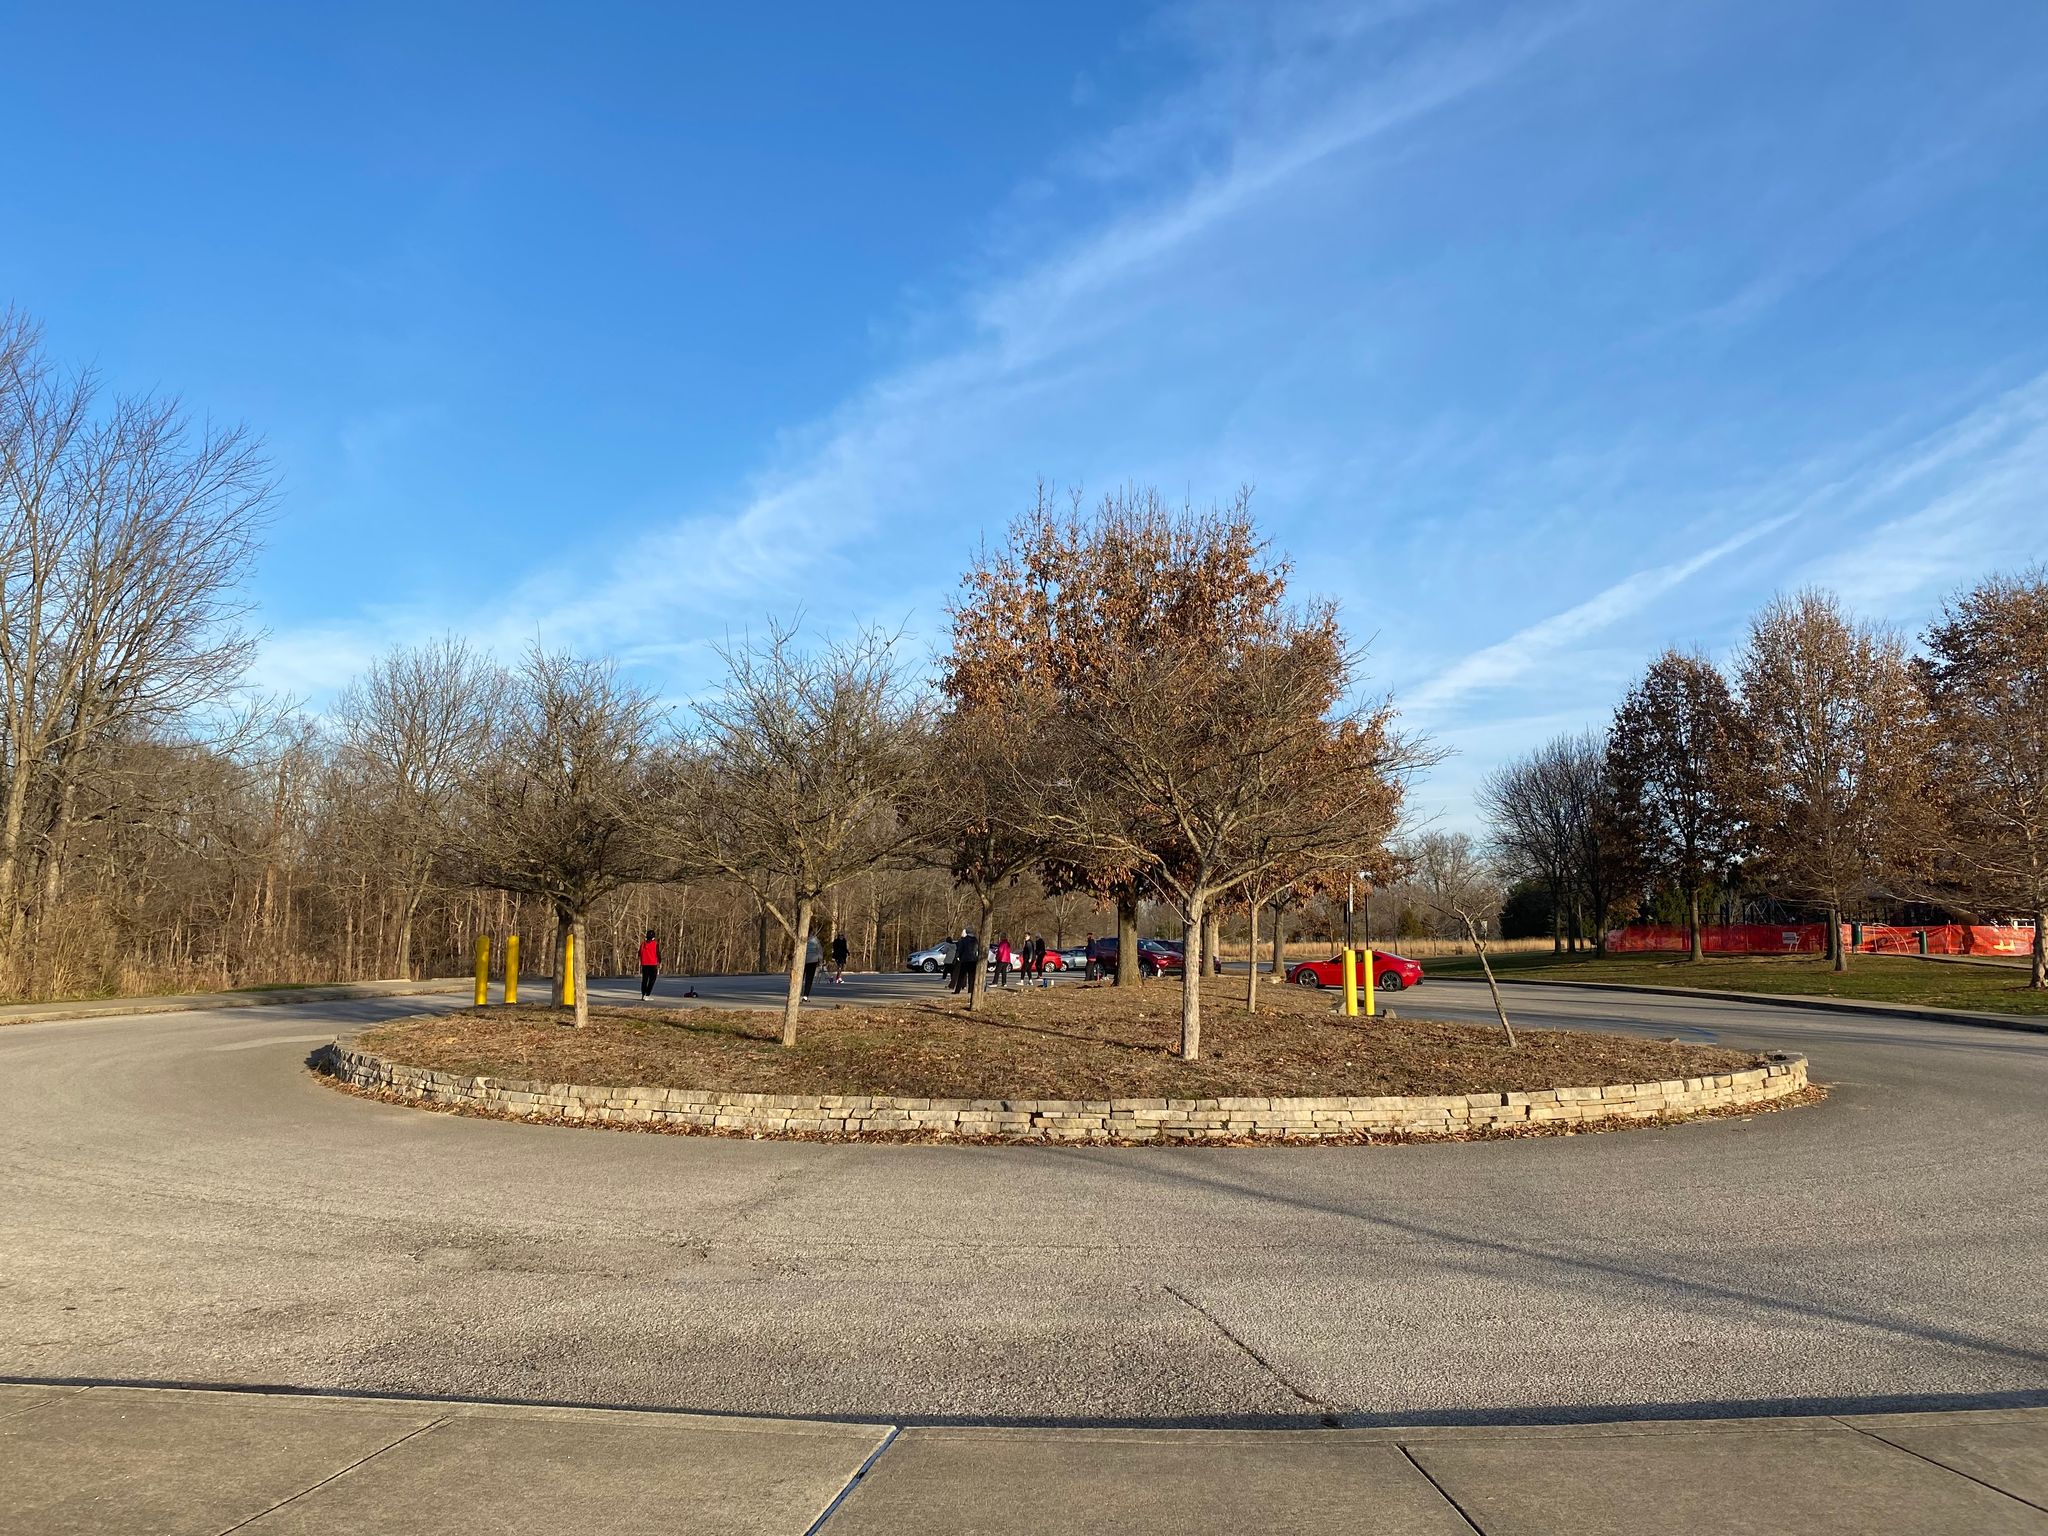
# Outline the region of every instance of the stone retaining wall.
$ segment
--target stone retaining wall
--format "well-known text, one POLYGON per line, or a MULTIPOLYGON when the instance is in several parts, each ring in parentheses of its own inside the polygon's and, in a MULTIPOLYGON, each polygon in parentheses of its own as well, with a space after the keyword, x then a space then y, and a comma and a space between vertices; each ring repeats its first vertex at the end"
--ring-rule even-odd
POLYGON ((435 1071, 392 1062, 339 1040, 317 1054, 318 1069, 354 1087, 435 1103, 518 1117, 695 1128, 766 1135, 807 1134, 841 1137, 904 1135, 1066 1142, 1358 1138, 1370 1135, 1441 1136, 1546 1125, 1649 1121, 1766 1103, 1801 1092, 1807 1085, 1805 1057, 1794 1056, 1735 1073, 1645 1083, 1431 1097, 1232 1097, 1199 1099, 983 1100, 834 1095, 786 1096, 640 1087, 595 1087, 502 1080, 435 1071))

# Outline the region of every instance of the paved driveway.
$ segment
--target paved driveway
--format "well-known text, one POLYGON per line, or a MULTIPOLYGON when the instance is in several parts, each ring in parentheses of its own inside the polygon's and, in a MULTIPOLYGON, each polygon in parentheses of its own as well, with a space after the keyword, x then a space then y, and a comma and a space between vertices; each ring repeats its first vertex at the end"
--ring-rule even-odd
MULTIPOLYGON (((920 1421, 1238 1424, 1420 1422, 2048 1402, 2047 1036, 1533 986, 1509 992, 1525 1023, 1625 1028, 1805 1051, 1834 1096, 1822 1107, 1740 1120, 1564 1139, 1387 1148, 1091 1149, 814 1145, 567 1130, 458 1118, 347 1098, 312 1079, 303 1058, 335 1029, 420 1009, 419 998, 0 1028, 0 1376, 252 1383, 920 1421)), ((1395 1001, 1439 1016, 1486 1018, 1484 989, 1440 984, 1395 1001)), ((833 996, 934 987, 903 977, 851 984, 833 996)))

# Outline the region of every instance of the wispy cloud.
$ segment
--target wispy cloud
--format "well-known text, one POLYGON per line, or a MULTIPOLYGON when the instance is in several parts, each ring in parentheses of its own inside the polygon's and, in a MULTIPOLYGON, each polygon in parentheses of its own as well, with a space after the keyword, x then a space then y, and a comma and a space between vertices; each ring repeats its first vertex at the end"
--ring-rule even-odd
POLYGON ((1732 514, 1741 529, 1689 556, 1636 570, 1590 597, 1446 665, 1404 696, 1404 706, 1420 719, 1442 721, 1472 695, 1513 685, 1651 607, 1695 576, 1789 527, 1824 535, 1834 552, 1799 569, 1775 559, 1768 569, 1787 573, 1784 586, 1819 585, 1837 591, 1851 606, 1882 614, 1888 605, 2004 559, 2034 559, 2048 544, 2039 506, 2040 487, 2048 481, 2048 373, 2006 391, 1932 432, 1880 452, 1871 443, 1814 458, 1742 498, 1732 514))
POLYGON ((1636 571, 1572 607, 1526 627, 1506 639, 1465 656, 1423 683, 1403 700, 1406 711, 1425 721, 1441 716, 1448 707, 1474 692, 1508 686, 1626 618, 1633 616, 1698 573, 1783 527, 1794 515, 1788 512, 1751 524, 1739 532, 1684 559, 1636 571))
MULTIPOLYGON (((1085 231, 1068 231, 1053 254, 996 274, 956 302, 950 327, 953 343, 876 378, 823 420, 791 432, 791 446, 721 507, 654 509, 663 533, 637 540, 632 554, 595 569, 535 572, 486 612, 391 614, 366 629, 403 641, 453 625, 502 650, 532 641, 623 651, 671 642, 679 626, 752 616, 798 599, 855 544, 886 530, 894 509, 930 503, 961 465, 999 451, 1019 411, 1090 368, 1089 352, 1146 313, 1148 292, 1166 271, 1199 267, 1203 244, 1326 167, 1473 95, 1522 65, 1571 22, 1571 10, 1533 14, 1482 32, 1426 39, 1404 52, 1361 46, 1374 30, 1429 7, 1416 0, 1295 9, 1291 24, 1269 28, 1248 77, 1229 80, 1232 100, 1263 105, 1238 119, 1197 121, 1187 108, 1247 67, 1221 43, 1205 74, 1120 129, 1114 153, 1129 160, 1141 143, 1154 158, 1177 135, 1200 139, 1197 169, 1163 190, 1154 176, 1129 184, 1126 206, 1085 231)), ((280 637, 270 666, 309 682, 319 654, 353 667, 365 636, 321 650, 333 631, 280 637)))

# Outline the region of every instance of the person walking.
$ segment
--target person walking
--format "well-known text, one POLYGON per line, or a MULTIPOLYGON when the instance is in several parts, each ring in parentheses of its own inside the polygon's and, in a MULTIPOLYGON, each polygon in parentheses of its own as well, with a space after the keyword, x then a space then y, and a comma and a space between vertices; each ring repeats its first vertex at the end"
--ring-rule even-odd
POLYGON ((837 933, 832 943, 831 949, 832 961, 832 981, 836 984, 843 984, 843 977, 849 954, 848 941, 843 933, 837 933))
POLYGON ((972 930, 963 928, 962 933, 955 946, 952 991, 956 993, 966 990, 971 994, 976 966, 981 963, 980 947, 972 930))
POLYGON ((1044 975, 1046 948, 1046 943, 1042 935, 1027 935, 1025 945, 1026 978, 1042 981, 1044 975))
POLYGON ((822 945, 816 933, 807 936, 801 996, 807 998, 811 995, 815 974, 822 961, 823 955, 822 945))
POLYGON ((661 962, 660 951, 655 931, 649 929, 639 951, 641 978, 641 993, 643 1000, 649 999, 653 993, 661 962))
POLYGON ((1013 950, 1005 936, 998 939, 994 952, 994 982, 999 987, 1007 987, 1008 974, 1013 957, 1013 950))

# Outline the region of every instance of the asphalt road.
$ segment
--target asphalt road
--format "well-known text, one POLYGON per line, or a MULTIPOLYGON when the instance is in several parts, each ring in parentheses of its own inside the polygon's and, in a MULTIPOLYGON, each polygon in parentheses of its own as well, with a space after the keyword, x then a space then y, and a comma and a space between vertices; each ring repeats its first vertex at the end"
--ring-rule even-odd
MULTIPOLYGON (((1591 991, 1508 988, 1525 1023, 1630 1028, 1804 1051, 1833 1096, 1820 1107, 1656 1130, 1510 1142, 1374 1148, 1090 1149, 829 1145, 690 1138, 525 1126, 384 1106, 323 1087, 302 1063, 336 1029, 445 1003, 414 998, 0 1028, 0 1377, 277 1385, 918 1421, 1223 1424, 1412 1423, 2048 1403, 2047 1036, 1591 991)), ((1395 1004, 1442 1017, 1486 1018, 1483 988, 1438 983, 1395 1004)), ((900 977, 829 989, 831 997, 934 986, 900 977)))

